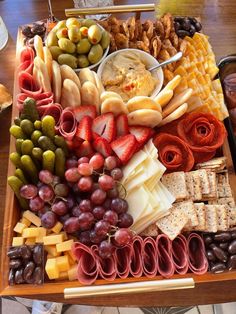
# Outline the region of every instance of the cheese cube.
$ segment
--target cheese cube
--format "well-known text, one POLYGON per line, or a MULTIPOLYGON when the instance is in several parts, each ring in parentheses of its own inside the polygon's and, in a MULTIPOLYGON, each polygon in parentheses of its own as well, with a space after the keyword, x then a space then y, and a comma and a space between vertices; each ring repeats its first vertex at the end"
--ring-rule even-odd
POLYGON ((14 228, 13 230, 18 233, 22 234, 23 231, 26 227, 26 225, 20 222, 18 222, 14 228))
POLYGON ((70 281, 76 280, 77 278, 77 269, 78 267, 76 263, 75 265, 71 267, 68 271, 68 277, 70 281))
POLYGON ((34 245, 36 243, 36 239, 34 238, 27 238, 25 242, 26 245, 34 245))
POLYGON ((66 241, 68 238, 67 234, 65 231, 58 233, 63 235, 63 241, 66 241))
POLYGON ((63 226, 61 222, 58 221, 55 226, 51 229, 53 232, 58 234, 61 230, 63 226))
POLYGON ((59 275, 58 280, 67 280, 68 278, 68 272, 66 271, 62 271, 64 272, 60 272, 59 275))
POLYGON ((54 258, 54 256, 48 253, 47 255, 47 259, 54 258))
POLYGON ((27 218, 23 217, 22 218, 20 221, 22 223, 25 225, 27 226, 25 227, 29 227, 31 223, 27 218))
POLYGON ((69 261, 70 265, 74 265, 76 261, 76 259, 73 255, 72 251, 67 251, 63 253, 68 256, 69 261))
POLYGON ((26 218, 27 219, 36 226, 40 227, 41 225, 41 219, 33 213, 30 211, 28 210, 23 213, 23 218, 26 218))
POLYGON ((68 271, 70 267, 69 260, 67 255, 62 256, 56 257, 57 266, 60 272, 67 271, 68 271))
POLYGON ((45 245, 44 248, 48 253, 54 257, 56 257, 60 255, 61 254, 57 252, 56 247, 55 245, 45 245))
POLYGON ((13 237, 12 244, 12 246, 20 246, 24 244, 24 238, 22 237, 13 237))
POLYGON ((22 234, 23 238, 27 238, 38 237, 39 235, 39 228, 35 227, 33 228, 26 228, 24 229, 22 234))
POLYGON ((46 236, 47 229, 43 227, 39 227, 38 230, 39 228, 39 235, 40 236, 36 237, 36 243, 43 243, 43 237, 46 236))
POLYGON ((75 242, 73 240, 69 240, 67 241, 66 241, 62 243, 57 244, 56 247, 57 252, 59 252, 70 251, 73 243, 75 242))
POLYGON ((43 241, 44 245, 54 245, 60 243, 64 242, 63 241, 63 235, 61 234, 57 235, 51 235, 45 236, 43 237, 43 241))
POLYGON ((56 258, 51 258, 53 259, 48 259, 45 266, 45 270, 50 280, 51 279, 57 279, 59 276, 59 270, 57 265, 56 258))

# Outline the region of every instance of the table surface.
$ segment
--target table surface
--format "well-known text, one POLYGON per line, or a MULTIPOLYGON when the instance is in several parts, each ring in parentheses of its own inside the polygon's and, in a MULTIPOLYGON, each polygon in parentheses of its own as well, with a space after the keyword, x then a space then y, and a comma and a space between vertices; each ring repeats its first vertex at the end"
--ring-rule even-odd
MULTIPOLYGON (((236 53, 236 1, 228 0, 197 0, 172 0, 171 5, 167 4, 170 1, 160 0, 159 8, 160 12, 164 12, 169 11, 176 15, 187 15, 200 17, 204 28, 204 32, 210 36, 210 41, 213 47, 217 60, 229 54, 236 53)), ((47 1, 37 0, 26 0, 22 1, 0 0, 0 13, 6 25, 9 32, 9 40, 7 45, 0 53, 0 82, 9 88, 10 91, 13 92, 13 86, 15 62, 15 49, 17 32, 18 26, 40 20, 48 17, 48 10, 47 1)), ((9 140, 9 134, 8 130, 10 125, 11 117, 11 107, 0 113, 0 244, 2 237, 2 230, 3 216, 5 208, 5 203, 6 181, 8 162, 9 140)), ((64 18, 64 8, 73 8, 73 0, 52 0, 53 12, 58 19, 64 18)), ((155 1, 134 0, 120 1, 116 0, 114 4, 143 3, 151 3, 155 1)), ((153 298, 143 298, 143 305, 154 304, 153 298)), ((153 12, 142 14, 143 19, 147 17, 153 18, 153 12)))

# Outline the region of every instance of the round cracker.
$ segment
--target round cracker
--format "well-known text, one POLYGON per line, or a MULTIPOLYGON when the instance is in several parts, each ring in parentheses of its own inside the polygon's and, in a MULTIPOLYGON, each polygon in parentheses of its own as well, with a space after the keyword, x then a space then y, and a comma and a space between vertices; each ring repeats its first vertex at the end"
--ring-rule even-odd
POLYGON ((162 107, 163 107, 167 104, 168 104, 171 99, 172 98, 174 93, 173 94, 173 90, 165 90, 163 89, 154 99, 154 101, 162 107))
POLYGON ((174 90, 179 84, 181 80, 181 76, 180 75, 176 75, 172 80, 168 82, 164 89, 167 90, 174 90))
POLYGON ((43 44, 42 39, 39 35, 35 35, 34 38, 34 47, 36 52, 36 56, 40 57, 43 61, 44 59, 43 44))
POLYGON ((95 84, 89 81, 85 81, 82 86, 80 90, 81 96, 81 104, 84 105, 94 105, 98 114, 100 111, 100 98, 98 90, 95 84))
POLYGON ((149 109, 139 109, 128 114, 127 116, 129 125, 140 125, 149 127, 153 128, 159 124, 162 120, 162 116, 161 113, 155 110, 149 109))
POLYGON ((85 69, 81 69, 79 73, 79 78, 82 86, 86 81, 92 82, 96 87, 96 82, 93 74, 93 70, 92 72, 89 68, 83 68, 85 69))
POLYGON ((54 99, 56 103, 60 103, 61 99, 61 98, 62 80, 60 68, 59 64, 54 60, 52 62, 52 87, 54 95, 54 99))
POLYGON ((66 79, 70 79, 77 85, 80 90, 81 86, 80 80, 78 76, 73 69, 69 66, 64 64, 65 65, 61 65, 60 68, 62 80, 63 82, 66 79))
POLYGON ((96 85, 97 88, 100 95, 105 91, 104 87, 101 80, 98 76, 96 72, 92 71, 93 73, 96 85))
POLYGON ((117 116, 120 114, 128 114, 128 111, 122 99, 120 99, 116 97, 111 97, 104 100, 101 105, 101 114, 109 112, 111 112, 115 115, 113 116, 117 116))
POLYGON ((44 60, 45 63, 47 68, 50 81, 52 81, 52 63, 53 59, 50 51, 48 47, 44 46, 43 48, 44 60))
POLYGON ((110 91, 105 91, 100 95, 100 99, 102 103, 103 102, 107 99, 112 98, 117 98, 121 100, 123 99, 121 97, 118 93, 110 91))
POLYGON ((188 104, 186 103, 185 103, 178 107, 178 108, 165 118, 164 118, 158 126, 159 127, 160 127, 175 120, 176 120, 186 113, 188 108, 188 104))
POLYGON ((129 112, 132 112, 136 110, 145 109, 150 109, 155 110, 161 112, 162 110, 160 105, 151 98, 147 96, 135 96, 128 101, 126 105, 129 112))

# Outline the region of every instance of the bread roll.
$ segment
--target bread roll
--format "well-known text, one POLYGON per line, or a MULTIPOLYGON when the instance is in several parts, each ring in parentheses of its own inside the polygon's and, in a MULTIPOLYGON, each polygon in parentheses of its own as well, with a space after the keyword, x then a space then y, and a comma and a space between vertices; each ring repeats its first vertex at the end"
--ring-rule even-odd
POLYGON ((143 109, 149 109, 156 110, 160 112, 162 111, 161 106, 148 96, 135 96, 128 101, 126 105, 129 112, 132 112, 136 110, 143 109))
POLYGON ((153 128, 158 125, 161 121, 162 120, 162 116, 161 113, 155 110, 149 109, 139 109, 128 114, 128 117, 127 115, 129 125, 140 125, 149 127, 153 128))
POLYGON ((61 96, 61 104, 64 108, 67 107, 76 107, 81 105, 81 99, 80 92, 77 86, 73 81, 69 79, 65 79, 63 82, 61 96))
POLYGON ((118 116, 120 114, 128 114, 128 111, 122 99, 120 99, 116 97, 111 97, 104 100, 101 105, 101 114, 102 114, 106 113, 111 112, 116 116, 118 116))
POLYGON ((83 68, 85 69, 80 70, 79 74, 79 78, 82 86, 86 81, 92 82, 96 87, 96 83, 93 72, 88 68, 83 68))
POLYGON ((97 88, 94 83, 93 83, 89 81, 85 81, 82 86, 80 90, 81 94, 81 104, 84 105, 94 105, 98 114, 100 111, 100 99, 99 94, 97 88))
POLYGON ((188 104, 186 103, 184 103, 175 110, 169 115, 161 121, 161 123, 157 126, 160 127, 175 120, 176 120, 186 113, 188 108, 188 104))
POLYGON ((47 68, 50 81, 52 81, 52 63, 53 59, 50 51, 48 47, 44 46, 43 49, 44 57, 44 61, 46 65, 47 68))
POLYGON ((48 72, 46 65, 42 59, 40 57, 36 56, 34 59, 34 65, 33 76, 36 77, 36 80, 39 86, 42 87, 43 91, 46 92, 50 92, 52 91, 51 86, 51 84, 48 72))
POLYGON ((117 93, 116 92, 108 91, 104 91, 100 96, 101 103, 102 102, 106 100, 106 99, 113 98, 117 98, 121 100, 122 100, 121 96, 117 93))
POLYGON ((54 100, 56 103, 60 103, 61 99, 62 81, 61 77, 61 73, 59 64, 55 61, 53 59, 52 64, 52 87, 54 95, 54 100))
POLYGON ((43 44, 42 39, 39 35, 35 35, 34 38, 34 47, 36 52, 36 56, 42 59, 43 61, 44 59, 43 44))
POLYGON ((162 108, 169 103, 169 102, 173 96, 173 90, 167 90, 163 89, 154 99, 154 101, 162 107, 162 108))
POLYGON ((62 81, 66 80, 64 79, 69 79, 73 81, 75 83, 76 83, 77 86, 80 90, 81 86, 80 80, 78 76, 73 69, 69 66, 64 64, 60 66, 61 74, 62 81))

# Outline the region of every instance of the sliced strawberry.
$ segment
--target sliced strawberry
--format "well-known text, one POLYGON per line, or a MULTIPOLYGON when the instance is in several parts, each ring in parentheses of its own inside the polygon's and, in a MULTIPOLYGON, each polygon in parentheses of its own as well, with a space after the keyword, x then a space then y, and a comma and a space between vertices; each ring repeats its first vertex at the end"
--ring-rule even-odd
POLYGON ((79 138, 74 137, 72 140, 68 140, 66 141, 68 149, 71 150, 73 150, 79 147, 80 147, 81 143, 82 145, 83 140, 79 138))
POLYGON ((115 128, 115 119, 113 113, 106 113, 99 116, 93 120, 92 131, 96 133, 103 138, 110 142, 115 138, 116 129, 115 128))
POLYGON ((120 137, 111 143, 111 147, 116 154, 119 158, 123 164, 127 163, 131 158, 136 150, 137 145, 137 141, 134 135, 130 134, 120 137))
POLYGON ((120 114, 116 119, 116 135, 117 137, 122 136, 129 134, 129 132, 128 119, 126 114, 120 114))
POLYGON ((134 135, 138 143, 139 150, 152 136, 153 136, 154 132, 152 128, 141 126, 132 126, 130 127, 129 128, 129 132, 134 135))
POLYGON ((96 115, 96 107, 92 105, 82 105, 84 106, 79 106, 74 109, 74 111, 75 117, 78 122, 80 122, 84 116, 88 116, 92 118, 93 119, 95 119, 96 115))
POLYGON ((92 118, 88 116, 84 116, 81 120, 78 126, 75 136, 76 138, 80 138, 87 141, 91 141, 92 139, 92 118))
POLYGON ((92 157, 92 156, 94 153, 94 151, 90 142, 88 141, 83 141, 79 148, 77 148, 75 152, 77 157, 79 158, 82 157, 92 157))
POLYGON ((100 135, 95 132, 92 132, 92 136, 93 140, 97 140, 95 139, 100 138, 100 135))
POLYGON ((111 156, 112 155, 112 151, 110 145, 107 140, 101 137, 97 138, 93 143, 93 147, 96 151, 100 153, 105 157, 111 156))

